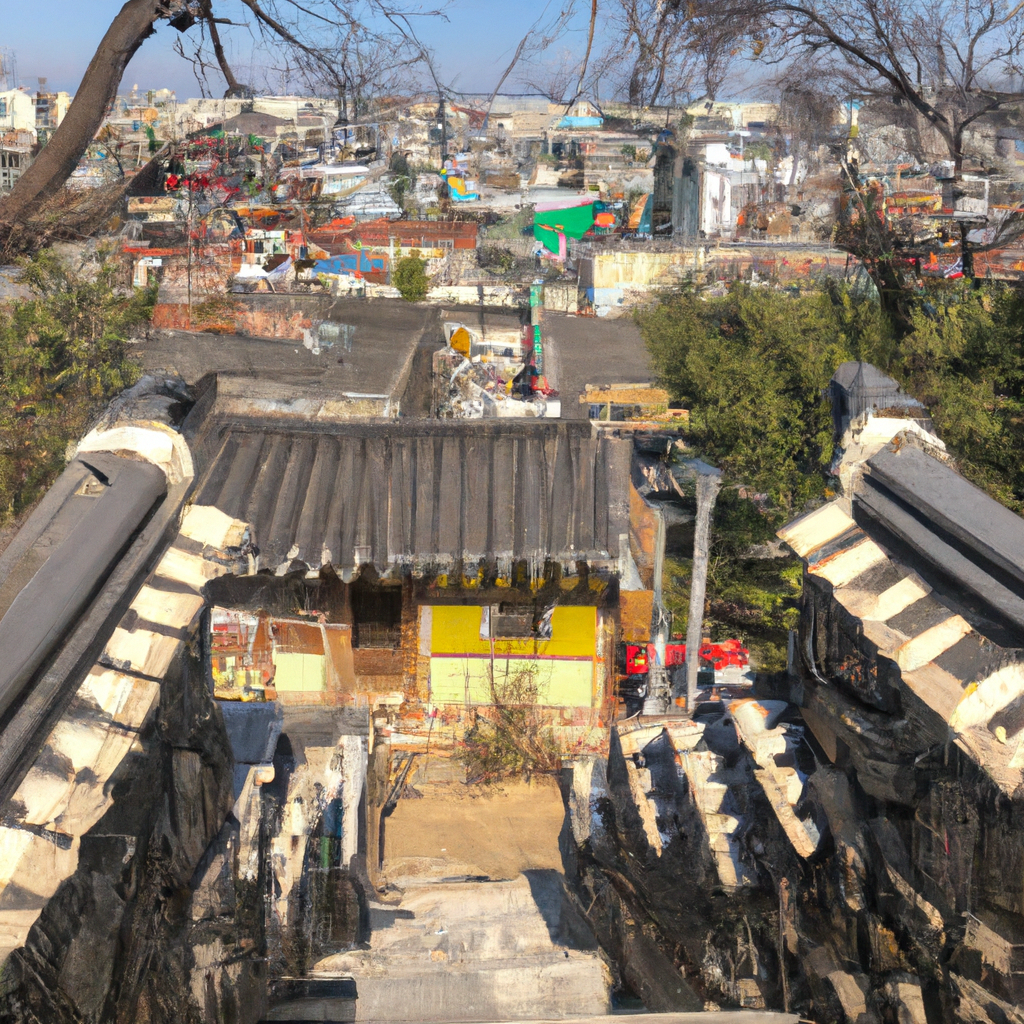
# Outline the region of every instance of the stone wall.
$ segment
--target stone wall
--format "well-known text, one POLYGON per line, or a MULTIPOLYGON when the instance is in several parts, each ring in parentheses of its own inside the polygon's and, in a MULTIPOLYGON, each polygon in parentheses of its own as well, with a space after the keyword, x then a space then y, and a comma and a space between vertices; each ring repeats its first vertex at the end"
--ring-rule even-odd
POLYGON ((262 902, 257 893, 259 879, 235 875, 235 860, 244 845, 238 820, 231 821, 233 764, 221 718, 209 695, 201 664, 186 657, 163 680, 158 713, 111 782, 114 801, 105 815, 81 841, 77 868, 43 908, 24 945, 8 956, 0 990, 0 1019, 43 1024, 89 1021, 180 1020, 258 1020, 262 1014, 267 972, 262 960, 262 902))

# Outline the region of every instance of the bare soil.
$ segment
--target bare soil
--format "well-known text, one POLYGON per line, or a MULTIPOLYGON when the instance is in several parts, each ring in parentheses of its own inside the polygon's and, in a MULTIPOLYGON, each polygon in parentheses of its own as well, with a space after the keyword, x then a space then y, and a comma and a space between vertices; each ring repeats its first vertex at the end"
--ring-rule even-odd
POLYGON ((557 841, 564 819, 564 807, 557 783, 551 778, 539 778, 529 782, 516 782, 493 787, 473 787, 458 783, 418 787, 421 799, 402 799, 385 827, 385 873, 392 881, 402 876, 441 877, 468 875, 511 880, 524 871, 534 869, 563 870, 557 841))

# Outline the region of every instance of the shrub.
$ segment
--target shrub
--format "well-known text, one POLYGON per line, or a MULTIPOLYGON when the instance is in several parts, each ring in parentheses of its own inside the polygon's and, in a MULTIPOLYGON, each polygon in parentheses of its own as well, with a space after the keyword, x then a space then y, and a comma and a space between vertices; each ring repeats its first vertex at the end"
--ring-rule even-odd
POLYGON ((29 509, 65 467, 67 446, 81 438, 112 397, 137 381, 140 371, 129 355, 128 340, 134 330, 150 318, 156 288, 139 291, 128 297, 114 293, 111 284, 115 270, 104 264, 94 281, 86 280, 67 267, 52 250, 44 249, 30 260, 22 261, 23 278, 41 297, 0 307, 0 523, 29 509))
POLYGON ((478 712, 476 721, 468 732, 456 756, 466 765, 468 781, 490 783, 517 777, 529 778, 536 774, 550 773, 559 770, 562 763, 561 752, 549 729, 541 720, 537 705, 538 691, 535 668, 526 668, 497 680, 492 673, 490 683, 492 704, 478 712))
POLYGON ((400 259, 397 263, 393 277, 393 283, 405 301, 414 302, 422 301, 426 296, 429 289, 429 280, 426 274, 426 263, 421 257, 411 255, 400 259))

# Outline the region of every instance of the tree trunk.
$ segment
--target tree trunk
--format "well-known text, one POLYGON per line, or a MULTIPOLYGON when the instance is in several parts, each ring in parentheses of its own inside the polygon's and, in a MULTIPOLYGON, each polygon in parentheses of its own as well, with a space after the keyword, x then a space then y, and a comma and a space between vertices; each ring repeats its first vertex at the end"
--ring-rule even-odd
MULTIPOLYGON (((642 62, 644 58, 641 53, 633 67, 630 77, 628 87, 628 101, 631 107, 639 107, 643 105, 643 77, 642 62)), ((641 47, 642 51, 642 43, 638 43, 641 47)))
POLYGON ((67 114, 51 138, 25 173, 18 180, 9 196, 0 206, 0 236, 7 235, 15 225, 23 224, 31 214, 63 186, 86 151, 100 127, 110 104, 114 99, 126 66, 144 40, 154 32, 154 23, 164 10, 161 0, 128 0, 111 23, 87 69, 67 114))
POLYGON ((863 253, 855 253, 861 260, 878 291, 880 306, 898 337, 902 338, 913 330, 913 322, 910 315, 910 301, 912 296, 905 286, 892 260, 885 260, 865 257, 863 253))

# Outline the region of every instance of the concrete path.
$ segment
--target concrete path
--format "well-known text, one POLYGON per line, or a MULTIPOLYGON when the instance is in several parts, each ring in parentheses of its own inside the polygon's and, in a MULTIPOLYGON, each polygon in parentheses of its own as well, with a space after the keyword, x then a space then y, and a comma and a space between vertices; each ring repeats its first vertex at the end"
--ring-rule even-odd
POLYGON ((605 1015, 609 1008, 609 977, 592 941, 575 918, 563 895, 561 875, 552 870, 537 870, 503 881, 459 881, 421 880, 407 887, 399 905, 371 907, 372 948, 328 957, 316 965, 314 975, 352 976, 356 988, 355 1021, 459 1021, 547 1019, 605 1015))

